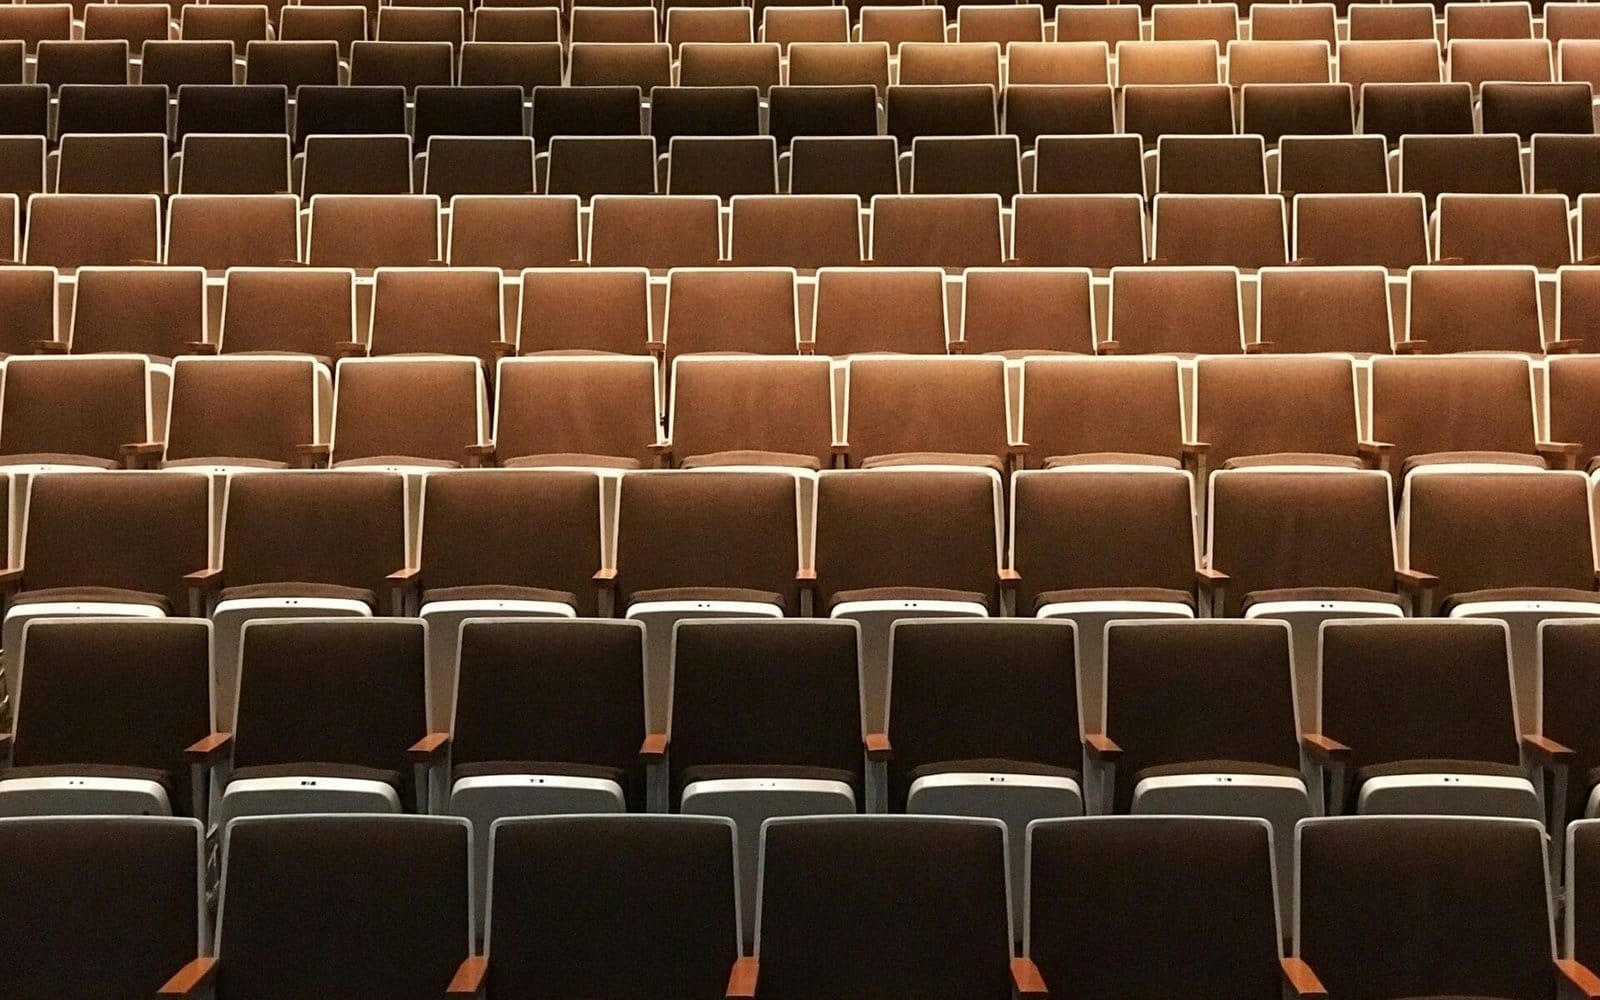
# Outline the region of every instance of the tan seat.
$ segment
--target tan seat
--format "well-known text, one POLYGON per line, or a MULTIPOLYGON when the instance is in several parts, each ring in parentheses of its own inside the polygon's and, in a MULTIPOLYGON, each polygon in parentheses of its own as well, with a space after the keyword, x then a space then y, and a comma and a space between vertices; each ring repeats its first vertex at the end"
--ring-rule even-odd
POLYGON ((500 362, 496 387, 494 461, 504 467, 590 467, 624 469, 650 467, 660 435, 660 411, 656 364, 652 357, 548 357, 504 359, 500 362))

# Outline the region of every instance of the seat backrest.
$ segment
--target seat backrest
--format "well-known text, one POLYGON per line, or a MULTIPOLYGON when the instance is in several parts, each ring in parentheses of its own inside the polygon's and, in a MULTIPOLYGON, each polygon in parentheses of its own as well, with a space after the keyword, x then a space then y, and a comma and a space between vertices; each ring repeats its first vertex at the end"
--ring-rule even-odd
POLYGON ((1195 375, 1195 439, 1209 443, 1208 466, 1223 469, 1232 459, 1282 453, 1337 456, 1353 464, 1357 445, 1356 380, 1351 361, 1337 357, 1217 357, 1200 359, 1195 375), (1269 420, 1262 417, 1268 412, 1277 415, 1269 420))
POLYGON ((667 195, 713 195, 725 200, 739 194, 778 194, 777 150, 775 140, 769 136, 676 136, 670 141, 667 195))
POLYGON ((1009 453, 1009 426, 1005 364, 1001 358, 931 357, 912 358, 860 357, 850 360, 845 415, 845 432, 853 465, 875 456, 923 453, 950 453, 989 457, 999 464, 1009 453))
POLYGON ((868 199, 881 194, 897 194, 902 190, 899 166, 900 142, 893 136, 837 136, 797 137, 791 144, 789 190, 796 195, 814 196, 823 194, 850 195, 858 199, 868 199))
POLYGON ((997 266, 1003 261, 1002 201, 999 195, 979 194, 876 195, 872 200, 871 260, 875 266, 964 268, 974 266, 997 266))
POLYGON ((524 134, 522 113, 523 97, 522 88, 508 85, 480 86, 450 87, 427 86, 417 88, 413 135, 417 145, 425 149, 428 139, 436 135, 479 136, 520 136, 524 134))
POLYGON ((124 85, 128 83, 129 45, 124 39, 79 41, 41 40, 37 46, 38 61, 36 69, 36 82, 47 84, 53 89, 65 84, 97 84, 124 85))
POLYGON ((1223 46, 1239 37, 1239 10, 1237 5, 1229 3, 1201 6, 1157 3, 1151 6, 1152 38, 1156 41, 1212 40, 1223 46))
POLYGON ((534 196, 458 195, 452 198, 448 253, 451 267, 497 267, 509 273, 529 267, 565 266, 582 258, 579 249, 579 198, 564 196, 534 196))
POLYGON ((673 369, 670 435, 678 464, 697 464, 702 457, 720 453, 756 451, 795 456, 797 462, 819 469, 831 465, 832 428, 830 363, 826 359, 794 357, 737 358, 680 356, 673 369))
POLYGON ((854 135, 877 136, 877 93, 871 84, 832 86, 784 86, 772 88, 769 99, 769 130, 781 149, 787 148, 794 137, 818 135, 854 135))
POLYGON ((924 85, 898 84, 889 88, 886 100, 886 133, 895 136, 906 148, 918 135, 991 135, 997 133, 996 90, 986 84, 934 84, 924 85))
POLYGON ((946 350, 947 319, 943 272, 936 268, 829 268, 818 270, 812 338, 816 353, 837 356, 866 352, 895 351, 904 353, 943 354, 946 350))
POLYGON ((307 138, 313 135, 393 135, 406 133, 405 116, 406 93, 403 87, 390 86, 337 87, 307 85, 296 89, 296 149, 303 147, 307 138))
POLYGON ((798 335, 796 275, 793 270, 781 268, 759 269, 707 269, 688 268, 672 270, 668 278, 665 320, 665 339, 670 355, 695 352, 738 352, 768 354, 791 354, 797 349, 798 335))
POLYGON ((337 42, 325 40, 292 41, 250 41, 245 47, 247 84, 280 84, 293 88, 303 85, 334 86, 338 84, 340 51, 337 42))
POLYGON ((409 459, 449 466, 463 462, 469 448, 483 443, 488 436, 487 395, 482 366, 477 358, 422 356, 418 357, 345 358, 338 363, 333 425, 332 460, 335 465, 382 459, 404 462, 409 459))
MULTIPOLYGON (((1011 41, 1007 46, 1007 86, 1030 85, 1109 85, 1109 50, 1104 42, 1046 42, 1036 41, 1011 41)), ((1010 14, 1011 8, 971 7, 973 13, 996 11, 1010 14)))
MULTIPOLYGON (((1539 675, 1541 686, 1541 720, 1524 720, 1524 724, 1575 750, 1571 765, 1586 773, 1600 761, 1594 730, 1586 725, 1595 682, 1596 644, 1600 631, 1590 620, 1563 620, 1541 624, 1539 631, 1539 675)), ((1594 960, 1594 896, 1574 891, 1579 879, 1592 877, 1592 856, 1584 857, 1593 848, 1583 842, 1593 834, 1576 834, 1568 864, 1569 885, 1566 903, 1568 943, 1568 954, 1585 963, 1594 960)), ((1592 790, 1586 781, 1569 783, 1564 803, 1551 805, 1565 809, 1565 817, 1583 817, 1592 790)))
MULTIPOLYGON (((1595 420, 1600 414, 1600 365, 1587 355, 1551 357, 1547 362, 1547 426, 1552 440, 1578 443, 1580 447, 1576 464, 1578 468, 1585 469, 1596 454, 1600 454, 1600 427, 1595 420)), ((1562 298, 1572 297, 1573 287, 1562 287, 1562 298)), ((1589 291, 1579 301, 1593 303, 1594 291, 1589 291)), ((1570 283, 1575 272, 1564 272, 1562 278, 1570 283)))
POLYGON ((1001 84, 1001 46, 994 42, 965 42, 949 43, 942 41, 936 43, 907 41, 900 48, 900 83, 908 85, 929 85, 987 84, 998 89, 1001 84))
POLYGON ((1166 353, 1233 354, 1242 353, 1243 324, 1238 271, 1232 267, 1151 267, 1143 268, 1116 268, 1111 275, 1110 338, 1118 343, 1121 353, 1166 353))
POLYGON ((1534 430, 1528 363, 1520 357, 1493 357, 1374 358, 1369 404, 1368 428, 1373 440, 1395 444, 1392 460, 1397 469, 1412 455, 1451 451, 1495 451, 1533 453, 1534 430))
POLYGON ((594 199, 590 221, 589 262, 596 267, 625 265, 662 269, 678 266, 713 266, 720 258, 719 199, 715 196, 598 196, 594 199))
POLYGON ((1116 47, 1118 85, 1139 84, 1213 84, 1219 82, 1219 46, 1215 40, 1144 41, 1120 41, 1116 47))
POLYGON ((577 42, 569 49, 569 80, 571 86, 635 86, 647 91, 653 86, 671 86, 671 47, 665 43, 633 43, 577 42))
POLYGON ((562 196, 577 196, 586 201, 596 195, 654 195, 657 190, 657 140, 648 136, 558 136, 550 139, 546 193, 562 196))
POLYGON ((749 44, 755 41, 752 12, 733 8, 668 8, 665 19, 665 40, 681 55, 684 44, 749 44))
POLYGON ((1140 37, 1140 11, 1131 7, 1092 5, 1059 5, 1054 12, 1057 41, 1102 41, 1114 48, 1120 41, 1137 41, 1140 37))
POLYGON ((1519 138, 1515 134, 1403 136, 1400 141, 1400 190, 1418 191, 1431 199, 1444 192, 1519 194, 1523 192, 1519 138))
POLYGON ((318 373, 312 357, 183 357, 174 361, 165 461, 178 462, 205 459, 238 459, 294 466, 299 458, 297 446, 316 442, 321 414, 318 396, 318 373))
POLYGON ((167 141, 164 134, 126 134, 106 135, 72 133, 62 136, 61 155, 58 161, 57 190, 64 193, 110 194, 167 194, 167 141))
POLYGON ((350 86, 382 85, 401 85, 409 92, 422 85, 451 85, 454 81, 454 48, 448 41, 354 41, 351 46, 350 69, 350 86))
POLYGON ((308 262, 312 265, 370 269, 382 266, 427 266, 441 258, 439 213, 440 199, 432 195, 316 195, 311 198, 309 230, 307 234, 308 262))
MULTIPOLYGON (((560 41, 560 15, 549 13, 555 8, 500 8, 484 6, 472 12, 471 38, 473 42, 491 43, 542 44, 560 41)), ((463 65, 462 79, 463 85, 470 85, 469 75, 463 65)))
POLYGON ((321 194, 408 195, 414 193, 411 138, 404 134, 363 136, 347 135, 311 135, 306 138, 303 166, 302 193, 309 198, 321 194))
POLYGON ((957 10, 957 40, 961 42, 994 42, 1006 48, 1015 43, 1044 44, 1044 10, 1042 5, 1028 4, 1014 7, 992 7, 988 9, 978 6, 957 10))
POLYGON ((1260 136, 1242 135, 1238 136, 1162 136, 1158 142, 1158 162, 1157 191, 1165 193, 1262 195, 1267 193, 1264 142, 1260 136))
POLYGON ((873 84, 882 96, 889 84, 890 46, 884 42, 796 42, 789 47, 789 84, 794 85, 836 85, 873 84))
POLYGON ((680 49, 680 86, 756 86, 764 97, 780 81, 780 52, 776 43, 754 43, 747 41, 739 43, 707 42, 686 42, 680 49))
POLYGON ((1228 81, 1233 87, 1262 83, 1293 84, 1325 84, 1331 81, 1331 56, 1329 43, 1321 40, 1232 41, 1227 46, 1228 66, 1228 81))
MULTIPOLYGON (((1284 134, 1279 144, 1279 189, 1286 196, 1313 193, 1388 193, 1387 146, 1383 136, 1327 135, 1305 136, 1284 134)), ((1245 105, 1249 109, 1254 88, 1246 88, 1245 105)), ((1353 125, 1340 132, 1353 130, 1353 125)))
POLYGON ((206 324, 205 274, 201 268, 167 267, 136 267, 116 268, 86 267, 79 270, 75 287, 72 332, 73 351, 82 354, 114 352, 142 353, 168 359, 187 352, 190 344, 205 340, 206 324))
POLYGON ((1177 266, 1218 266, 1251 269, 1288 263, 1284 200, 1278 195, 1254 194, 1158 194, 1154 203, 1155 259, 1177 266))
POLYGON ((234 73, 233 44, 225 41, 175 40, 151 40, 144 43, 140 78, 143 84, 164 84, 174 89, 188 85, 232 85, 234 73))
POLYGON ((225 518, 222 560, 229 587, 282 582, 325 584, 369 590, 376 595, 388 592, 387 576, 405 566, 407 534, 404 480, 400 475, 374 472, 320 472, 237 475, 230 480, 225 518))
POLYGON ((1124 131, 1141 135, 1148 147, 1162 134, 1228 134, 1233 133, 1232 88, 1223 83, 1198 83, 1194 84, 1131 84, 1122 88, 1121 102, 1124 131))
POLYGON ((1091 273, 1085 269, 1051 268, 974 268, 965 272, 965 291, 962 302, 961 337, 967 353, 1039 351, 1089 352, 1095 341, 1091 273))
MULTIPOLYGON (((178 186, 178 193, 188 195, 216 195, 261 196, 288 193, 290 186, 290 141, 287 134, 260 135, 252 134, 229 135, 196 133, 184 138, 180 151, 182 156, 178 186)), ((291 252, 272 261, 249 263, 274 263, 278 260, 298 258, 298 205, 296 201, 294 242, 285 246, 291 252)))
POLYGON ((1359 96, 1364 85, 1370 83, 1420 82, 1437 83, 1442 80, 1442 54, 1438 42, 1432 38, 1431 13, 1427 15, 1430 25, 1428 38, 1371 40, 1354 38, 1339 45, 1339 81, 1352 84, 1359 96))
POLYGON ((760 132, 759 121, 760 89, 752 85, 657 86, 648 92, 651 104, 651 134, 664 146, 677 136, 757 136, 760 132))
MULTIPOLYGON (((1458 259, 1470 265, 1523 265, 1551 269, 1574 262, 1568 219, 1568 201, 1564 195, 1490 195, 1440 194, 1438 206, 1438 250, 1440 259, 1458 259)), ((1487 272, 1477 267, 1468 272, 1482 276, 1487 272)))
POLYGON ((1257 326, 1259 338, 1279 354, 1346 352, 1365 354, 1385 353, 1391 349, 1392 337, 1387 271, 1380 267, 1296 267, 1262 269, 1258 274, 1257 326))
POLYGON ((868 5, 861 8, 859 19, 859 41, 863 43, 887 43, 892 55, 898 55, 900 47, 908 42, 945 43, 946 13, 942 7, 909 7, 868 5))
POLYGON ((1145 263, 1146 251, 1144 198, 1139 194, 1077 195, 1019 195, 1014 202, 1012 255, 1021 265, 1033 267, 1081 267, 1099 270, 1145 263))
POLYGON ((500 463, 528 456, 599 456, 632 468, 651 464, 650 446, 659 436, 656 362, 653 358, 555 357, 505 360, 500 363, 496 396, 495 439, 500 463))
POLYGON ((59 319, 58 307, 59 291, 58 277, 54 269, 39 267, 9 267, 0 270, 0 349, 7 354, 26 354, 34 351, 39 341, 58 341, 59 319))
POLYGON ((653 336, 648 273, 642 268, 593 268, 584 269, 538 268, 522 271, 518 344, 523 354, 547 351, 602 351, 633 355, 644 355, 653 336))
MULTIPOLYGON (((1103 135, 1114 131, 1116 94, 1107 84, 1015 84, 1007 87, 1001 98, 1005 132, 1015 134, 1024 146, 1036 146, 1040 138, 1061 133, 1089 135, 1103 135)), ((1064 43, 1069 46, 1082 43, 1064 43)))
POLYGON ((1028 465, 1036 468, 1053 457, 1107 453, 1160 456, 1175 468, 1185 439, 1178 361, 1167 358, 1103 358, 1089 359, 1033 357, 1023 360, 1023 394, 1019 437, 1028 444, 1028 465))
POLYGON ((159 257, 160 200, 155 194, 124 195, 38 194, 29 198, 26 237, 23 249, 25 263, 71 269, 86 265, 124 265, 140 261, 156 261, 159 257))
POLYGON ((138 356, 115 355, 77 358, 14 357, 6 361, 3 400, 0 404, 0 455, 45 454, 81 456, 111 468, 121 465, 121 446, 150 440, 153 428, 147 360, 138 356))
POLYGON ((782 7, 768 5, 761 15, 760 40, 779 44, 786 56, 792 43, 819 42, 845 43, 849 41, 850 15, 849 9, 828 7, 782 7))
POLYGON ((502 313, 501 275, 497 268, 457 268, 380 268, 375 272, 368 346, 373 356, 419 353, 447 354, 483 358, 489 357, 492 344, 505 340, 502 313))
POLYGON ((1547 82, 1553 79, 1551 45, 1546 39, 1518 38, 1459 38, 1450 40, 1447 49, 1447 68, 1450 81, 1471 83, 1475 91, 1485 80, 1506 81, 1547 82))
POLYGON ((1020 151, 1017 136, 920 137, 913 140, 911 186, 915 194, 998 194, 1006 204, 1021 190, 1019 163, 1020 151))
POLYGON ((230 353, 257 351, 292 351, 325 358, 335 356, 341 343, 355 342, 355 275, 351 270, 336 268, 256 268, 242 267, 229 269, 225 281, 221 349, 230 353))
POLYGON ((1429 263, 1425 199, 1416 193, 1406 194, 1304 194, 1294 198, 1294 257, 1321 266, 1377 266, 1396 269, 1429 263))
POLYGON ((554 135, 642 135, 641 90, 637 84, 628 85, 562 86, 557 85, 533 87, 531 133, 542 150, 554 135))
POLYGON ((860 197, 852 194, 819 195, 737 196, 731 199, 729 255, 733 264, 740 267, 777 266, 811 269, 830 266, 854 266, 862 262, 860 197))
POLYGON ((1426 343, 1429 353, 1494 350, 1539 353, 1544 347, 1537 270, 1531 266, 1503 265, 1460 267, 1418 267, 1410 269, 1407 320, 1407 340, 1426 343))
MULTIPOLYGON (((1246 83, 1241 89, 1241 128, 1248 133, 1261 134, 1267 143, 1281 143, 1282 138, 1290 136, 1346 136, 1354 132, 1354 93, 1348 83, 1246 83)), ((1279 188, 1287 197, 1294 188, 1279 188)))
MULTIPOLYGON (((58 110, 57 134, 62 136, 77 133, 130 134, 167 133, 166 115, 169 92, 164 85, 79 84, 70 82, 62 85, 58 94, 61 106, 58 110)), ((117 6, 122 10, 148 5, 117 6)))

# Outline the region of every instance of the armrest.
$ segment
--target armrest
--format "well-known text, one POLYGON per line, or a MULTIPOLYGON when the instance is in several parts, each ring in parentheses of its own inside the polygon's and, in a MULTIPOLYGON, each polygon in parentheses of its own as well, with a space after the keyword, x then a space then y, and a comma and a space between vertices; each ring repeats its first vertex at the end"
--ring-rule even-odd
POLYGON ((387 575, 386 579, 391 588, 391 613, 397 616, 415 615, 415 599, 420 573, 419 567, 404 567, 387 575))
POLYGON ((1301 742, 1304 749, 1313 760, 1321 764, 1344 761, 1351 755, 1351 748, 1323 734, 1317 733, 1302 734, 1301 742))
POLYGON ((1208 590, 1217 590, 1226 586, 1231 580, 1230 575, 1208 567, 1196 568, 1195 575, 1197 585, 1208 590))
POLYGON ((1001 568, 998 572, 998 581, 1002 590, 1014 591, 1019 585, 1021 581, 1021 577, 1020 572, 1012 568, 1001 568))
POLYGON ((647 449, 653 457, 655 468, 660 469, 670 469, 672 465, 673 445, 671 441, 658 441, 647 444, 647 449))
POLYGON ((185 353, 189 355, 215 356, 219 353, 218 344, 206 341, 189 341, 184 344, 185 353))
POLYGON ((803 588, 810 589, 814 588, 817 580, 817 575, 815 569, 798 569, 796 572, 796 581, 803 588))
POLYGON ((490 359, 495 360, 508 357, 515 357, 518 353, 518 345, 513 342, 496 340, 491 342, 487 345, 487 352, 490 359))
POLYGON ((834 460, 833 465, 834 468, 848 468, 849 464, 850 446, 846 443, 840 443, 836 442, 831 445, 831 453, 834 460))
POLYGON ((1419 617, 1426 617, 1432 614, 1433 593, 1438 583, 1438 578, 1431 574, 1412 569, 1396 569, 1395 578, 1398 590, 1412 597, 1414 614, 1419 617))
POLYGON ((1575 750, 1543 735, 1524 734, 1520 737, 1521 747, 1544 767, 1569 764, 1575 756, 1575 750))
POLYGON ((963 339, 957 340, 947 340, 947 354, 954 356, 963 356, 966 354, 967 342, 963 339))
POLYGON ((442 759, 447 752, 451 741, 451 734, 444 732, 432 732, 421 738, 407 750, 407 756, 413 763, 426 764, 442 759))
POLYGON ((617 575, 617 570, 614 568, 601 568, 594 573, 592 579, 600 589, 610 590, 614 588, 617 575))
POLYGON ((333 356, 335 360, 356 357, 365 357, 368 353, 368 345, 358 341, 346 341, 333 344, 333 356))
POLYGON ((1424 340, 1402 340, 1395 342, 1393 350, 1395 355, 1420 355, 1427 353, 1428 341, 1424 340))
POLYGON ((730 998, 756 998, 757 983, 759 971, 759 959, 751 957, 740 957, 733 965, 729 978, 725 995, 730 998))
POLYGON ((1228 585, 1230 581, 1228 574, 1209 567, 1196 567, 1195 574, 1197 593, 1205 599, 1205 613, 1214 618, 1224 617, 1226 609, 1228 585))
POLYGON ((164 453, 165 447, 163 442, 150 441, 125 443, 119 447, 125 469, 141 469, 147 466, 146 458, 154 457, 158 458, 164 453))
POLYGON ((213 567, 191 572, 183 578, 189 590, 189 612, 192 617, 200 618, 209 616, 211 601, 221 589, 223 580, 223 568, 213 567))
POLYGON ((1571 470, 1575 468, 1577 459, 1582 447, 1579 443, 1546 441, 1536 443, 1535 450, 1543 458, 1550 469, 1563 470, 1571 470))
POLYGON ((23 569, 19 567, 0 570, 0 592, 13 592, 19 588, 23 575, 23 569))
POLYGON ((668 347, 664 339, 651 339, 646 342, 646 349, 649 353, 658 357, 663 357, 668 347))
POLYGON ((476 996, 481 992, 488 965, 487 957, 471 956, 462 962, 446 989, 447 995, 461 995, 476 996))
POLYGON ((1570 339, 1562 339, 1548 342, 1545 346, 1545 354, 1569 354, 1582 353, 1584 342, 1580 337, 1570 339))
MULTIPOLYGON (((183 578, 190 587, 212 587, 220 585, 223 572, 221 567, 211 567, 186 574, 183 578)), ((5 573, 21 573, 21 570, 9 570, 5 573)))
POLYGON ((1257 341, 1245 343, 1245 355, 1253 355, 1270 354, 1274 352, 1274 343, 1270 341, 1257 341))
POLYGON ((301 468, 317 468, 326 465, 331 456, 331 444, 319 443, 297 444, 295 450, 299 458, 301 468))
POLYGON ((1389 471, 1394 444, 1388 442, 1368 441, 1363 441, 1357 443, 1357 455, 1367 468, 1383 471, 1389 471))
POLYGON ((232 737, 231 732, 213 732, 184 749, 185 756, 192 764, 210 764, 222 756, 231 745, 232 737))
POLYGON ((465 466, 469 468, 476 468, 493 467, 496 459, 496 446, 492 441, 488 443, 468 445, 465 450, 466 456, 465 466))
POLYGON ((892 746, 886 733, 880 732, 870 732, 864 735, 863 741, 867 758, 873 761, 887 761, 892 755, 892 746))
POLYGON ((1575 960, 1557 960, 1555 963, 1557 971, 1564 981, 1577 991, 1578 995, 1588 1000, 1600 1000, 1600 978, 1583 963, 1575 960))
POLYGON ((1099 355, 1114 356, 1121 353, 1121 347, 1120 342, 1112 339, 1107 339, 1099 342, 1095 347, 1095 353, 1099 355))
POLYGON ((649 764, 659 763, 665 756, 669 743, 669 735, 665 733, 647 733, 642 741, 639 753, 639 758, 642 763, 649 764))
POLYGON ((1279 960, 1285 982, 1297 996, 1327 996, 1327 991, 1311 967, 1303 960, 1297 957, 1290 957, 1279 960))
POLYGON ((213 981, 218 960, 210 957, 199 957, 190 961, 163 985, 158 992, 158 996, 175 996, 190 997, 195 996, 213 981))
POLYGON ((67 341, 51 340, 41 340, 32 342, 35 354, 45 354, 58 355, 70 353, 70 345, 67 341))
POLYGON ((1014 992, 1020 997, 1047 996, 1048 991, 1040 971, 1032 960, 1026 957, 1015 957, 1010 960, 1010 970, 1014 992))
POLYGON ((1083 738, 1083 743, 1090 756, 1100 761, 1114 761, 1122 754, 1122 749, 1116 742, 1104 734, 1100 733, 1088 733, 1083 738))

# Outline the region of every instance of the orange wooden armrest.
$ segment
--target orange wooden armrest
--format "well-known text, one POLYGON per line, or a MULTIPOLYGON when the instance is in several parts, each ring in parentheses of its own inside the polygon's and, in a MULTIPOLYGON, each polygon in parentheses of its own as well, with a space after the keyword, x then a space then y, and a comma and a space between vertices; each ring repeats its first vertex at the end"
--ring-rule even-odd
POLYGON ((368 353, 368 346, 364 343, 357 341, 345 341, 333 344, 333 354, 336 359, 356 357, 365 357, 368 353))
POLYGON ((127 455, 160 455, 164 450, 165 446, 163 442, 150 441, 125 443, 119 446, 122 454, 127 455))
POLYGON ((659 763, 665 756, 669 743, 669 735, 665 733, 647 733, 643 739, 639 752, 640 762, 648 764, 659 763))
POLYGON ((214 978, 217 959, 209 957, 198 957, 189 962, 166 982, 159 990, 159 996, 194 996, 214 978))
POLYGON ((18 584, 20 584, 24 572, 22 568, 8 568, 0 571, 0 589, 15 589, 18 584))
POLYGON ((887 761, 892 755, 892 746, 886 733, 878 732, 870 732, 864 735, 863 741, 867 757, 870 761, 887 761))
POLYGON ((185 757, 192 763, 208 763, 222 756, 230 746, 232 739, 232 734, 228 732, 213 732, 185 748, 185 757))
POLYGON ((966 354, 967 342, 962 338, 957 340, 947 340, 947 353, 952 356, 962 356, 966 354))
POLYGON ((35 354, 70 354, 70 344, 64 341, 52 340, 40 340, 33 343, 35 354))
POLYGON ((1401 340, 1394 343, 1394 354, 1399 355, 1418 355, 1426 353, 1428 344, 1427 340, 1401 340))
POLYGON ((1206 454, 1209 450, 1210 446, 1209 442, 1194 441, 1192 442, 1184 442, 1181 447, 1183 453, 1187 456, 1198 456, 1206 454))
POLYGON ((1106 355, 1115 355, 1119 354, 1121 350, 1121 345, 1117 340, 1107 339, 1099 342, 1095 350, 1095 354, 1106 355))
POLYGON ((489 343, 488 347, 489 351, 494 358, 509 357, 516 357, 518 350, 518 346, 515 342, 497 340, 489 343))
POLYGON ((998 571, 998 579, 1002 588, 1009 589, 1014 589, 1021 583, 1021 576, 1018 570, 1010 568, 1003 568, 998 571))
POLYGON ((1553 469, 1570 470, 1575 468, 1582 445, 1572 442, 1545 441, 1536 443, 1535 447, 1538 454, 1545 459, 1547 465, 1553 469))
POLYGON ((1020 996, 1048 996, 1048 991, 1040 970, 1029 957, 1015 957, 1010 960, 1010 970, 1014 990, 1020 996))
POLYGON ((846 443, 840 443, 836 442, 831 444, 831 453, 836 456, 848 456, 849 452, 849 445, 846 443))
POLYGON ((478 468, 489 467, 493 465, 496 457, 496 446, 493 441, 467 445, 465 449, 466 461, 466 466, 470 468, 478 468))
POLYGON ((742 957, 737 959, 731 970, 725 995, 730 998, 754 998, 757 994, 757 983, 759 971, 759 959, 751 957, 742 957))
POLYGON ((617 576, 617 570, 614 568, 601 568, 594 573, 592 578, 595 583, 601 587, 607 589, 614 587, 617 576))
POLYGON ((479 456, 493 456, 496 452, 496 446, 494 442, 487 442, 485 443, 467 445, 465 450, 468 455, 479 456))
POLYGON ((1083 736, 1083 741, 1091 756, 1102 761, 1112 761, 1119 757, 1124 750, 1113 740, 1104 734, 1100 733, 1090 733, 1083 736))
POLYGON ((183 578, 185 582, 194 587, 204 587, 220 585, 223 573, 222 567, 211 567, 186 574, 183 578))
POLYGON ((1212 589, 1226 585, 1231 579, 1229 575, 1208 567, 1200 567, 1195 570, 1196 581, 1200 586, 1212 589))
POLYGON ((488 957, 472 956, 462 962, 446 990, 447 995, 476 995, 481 991, 488 965, 488 957))
POLYGON ((1565 745, 1541 734, 1523 734, 1521 738, 1521 745, 1545 765, 1570 763, 1575 756, 1575 750, 1565 745))
POLYGON ((1557 960, 1555 964, 1558 972, 1585 1000, 1600 1000, 1600 978, 1583 963, 1575 960, 1557 960))
POLYGON ((1257 341, 1245 344, 1245 354, 1252 355, 1271 354, 1274 350, 1274 344, 1270 341, 1257 341))
POLYGON ((1320 762, 1329 762, 1347 759, 1351 752, 1351 748, 1323 734, 1317 733, 1302 734, 1302 745, 1312 758, 1320 762))
POLYGON ((415 763, 426 763, 441 758, 448 749, 451 739, 451 734, 444 732, 433 732, 427 734, 407 749, 407 756, 415 763))
POLYGON ((1380 456, 1393 452, 1394 446, 1391 442, 1363 441, 1357 444, 1357 454, 1380 456))
POLYGON ((646 350, 655 354, 662 354, 666 352, 667 345, 664 340, 652 339, 646 341, 646 350))
POLYGON ((1326 996, 1327 991, 1311 967, 1298 956, 1280 959, 1281 966, 1285 980, 1298 996, 1326 996))
POLYGON ((214 356, 219 353, 219 345, 206 341, 189 341, 184 345, 185 353, 191 355, 214 356))
POLYGON ((1545 354, 1573 354, 1582 352, 1584 343, 1582 338, 1553 340, 1545 345, 1545 354))
POLYGON ((1434 587, 1438 582, 1438 578, 1430 574, 1411 569, 1395 570, 1395 577, 1398 584, 1408 590, 1422 590, 1434 587))
POLYGON ((420 567, 406 567, 386 575, 386 579, 391 585, 404 586, 414 584, 420 574, 420 567))
POLYGON ((1008 445, 1008 454, 1012 456, 1021 457, 1025 456, 1030 453, 1031 447, 1027 442, 1018 442, 1008 445))

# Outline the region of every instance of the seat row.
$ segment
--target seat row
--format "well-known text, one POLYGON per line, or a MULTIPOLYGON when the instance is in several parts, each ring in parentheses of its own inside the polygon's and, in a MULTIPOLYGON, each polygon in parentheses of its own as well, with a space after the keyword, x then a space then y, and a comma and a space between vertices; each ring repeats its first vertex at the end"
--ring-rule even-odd
MULTIPOLYGON (((578 817, 507 821, 494 830, 493 893, 480 951, 467 874, 472 837, 462 821, 411 817, 289 817, 240 820, 229 831, 222 858, 223 900, 214 942, 197 891, 203 843, 194 821, 138 817, 19 819, 0 823, 19 959, 3 972, 8 995, 34 1000, 95 973, 92 986, 105 995, 251 997, 261 990, 357 996, 377 983, 391 997, 602 995, 626 1000, 663 995, 798 998, 908 990, 931 1000, 1164 992, 1200 975, 1202 999, 1465 992, 1538 1000, 1592 981, 1593 922, 1570 908, 1559 952, 1539 831, 1530 823, 1465 818, 1343 818, 1302 823, 1294 867, 1274 873, 1270 833, 1259 823, 1241 819, 1089 818, 1034 824, 1028 862, 1015 881, 1027 887, 1023 920, 1010 918, 1003 838, 991 822, 948 818, 779 819, 764 828, 756 935, 741 926, 728 823, 696 817, 578 817), (1297 906, 1277 907, 1274 885, 1297 885, 1297 906), (87 892, 106 902, 97 908, 67 905, 87 892), (1395 933, 1372 913, 1404 914, 1395 933), (1170 922, 1147 919, 1158 899, 1170 922), (1122 956, 1163 954, 1160 963, 1122 956)), ((1570 834, 1569 898, 1588 892, 1597 830, 1581 824, 1570 834)))

